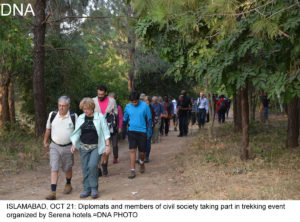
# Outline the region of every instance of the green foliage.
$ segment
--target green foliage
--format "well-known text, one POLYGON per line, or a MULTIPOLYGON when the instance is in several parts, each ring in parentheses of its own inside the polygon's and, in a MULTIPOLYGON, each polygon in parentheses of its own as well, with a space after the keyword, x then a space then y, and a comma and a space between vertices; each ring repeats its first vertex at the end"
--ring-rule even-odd
POLYGON ((236 1, 217 0, 213 1, 194 1, 184 0, 177 4, 172 4, 172 0, 165 1, 151 0, 141 6, 141 0, 136 0, 132 3, 137 12, 141 12, 141 17, 136 29, 139 36, 143 38, 149 47, 158 51, 161 56, 169 61, 170 66, 167 72, 178 80, 186 78, 193 79, 202 85, 208 80, 212 92, 223 86, 232 92, 250 82, 254 85, 256 90, 263 89, 268 92, 274 98, 279 95, 288 101, 299 93, 299 67, 297 63, 300 54, 299 25, 300 11, 296 1, 281 1, 277 0, 270 2, 248 0, 236 1))

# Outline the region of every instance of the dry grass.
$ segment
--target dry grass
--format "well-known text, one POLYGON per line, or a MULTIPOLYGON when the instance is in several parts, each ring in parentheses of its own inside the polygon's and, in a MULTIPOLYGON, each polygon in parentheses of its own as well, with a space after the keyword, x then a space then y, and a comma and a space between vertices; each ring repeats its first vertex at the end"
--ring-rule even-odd
POLYGON ((36 168, 43 158, 44 160, 46 153, 42 146, 42 141, 40 138, 37 142, 34 138, 34 135, 30 131, 30 129, 24 128, 19 128, 12 131, 1 131, 0 136, 0 175, 4 175, 8 176, 8 175, 17 173, 22 172, 23 169, 32 169, 36 168))
POLYGON ((251 123, 250 140, 250 153, 251 159, 247 161, 241 161, 239 157, 239 149, 241 142, 241 134, 233 134, 232 123, 227 123, 221 126, 214 128, 213 139, 208 140, 208 129, 201 130, 192 146, 188 148, 188 150, 177 157, 178 163, 185 168, 183 175, 187 182, 188 193, 187 199, 219 199, 224 200, 228 199, 235 200, 245 199, 249 200, 270 199, 300 199, 300 149, 288 150, 284 149, 286 134, 286 120, 282 117, 276 117, 276 119, 271 119, 269 123, 264 124, 257 122, 251 123))

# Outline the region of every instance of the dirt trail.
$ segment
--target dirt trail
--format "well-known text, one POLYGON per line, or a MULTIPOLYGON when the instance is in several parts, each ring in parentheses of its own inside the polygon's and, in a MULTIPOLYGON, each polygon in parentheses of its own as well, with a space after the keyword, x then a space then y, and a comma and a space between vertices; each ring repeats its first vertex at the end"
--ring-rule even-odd
MULTIPOLYGON (((176 161, 175 157, 192 143, 197 130, 195 126, 192 130, 192 134, 187 137, 177 137, 178 132, 171 130, 168 136, 161 137, 161 142, 157 144, 152 144, 150 158, 150 162, 146 164, 146 173, 140 174, 136 165, 137 175, 135 179, 131 180, 127 178, 129 171, 129 153, 127 140, 119 143, 119 164, 112 164, 112 157, 109 161, 109 177, 99 177, 99 191, 100 197, 97 199, 114 200, 136 200, 140 199, 151 200, 160 199, 164 200, 171 199, 186 199, 186 194, 183 189, 185 182, 181 175, 182 171, 176 161)), ((50 190, 50 175, 49 160, 42 162, 38 168, 34 170, 24 170, 19 174, 0 178, 0 199, 5 200, 43 200, 50 190)), ((79 196, 82 191, 82 176, 80 156, 78 150, 75 155, 75 164, 73 170, 73 175, 72 182, 73 190, 71 194, 66 195, 62 193, 65 181, 65 176, 61 171, 59 174, 59 179, 57 189, 57 200, 75 200, 80 199, 79 196)))

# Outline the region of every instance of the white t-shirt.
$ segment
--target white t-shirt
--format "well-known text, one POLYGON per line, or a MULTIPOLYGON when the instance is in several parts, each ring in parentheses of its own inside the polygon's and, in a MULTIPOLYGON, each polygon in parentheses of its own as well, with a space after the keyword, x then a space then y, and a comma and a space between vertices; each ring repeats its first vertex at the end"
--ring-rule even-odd
MULTIPOLYGON (((70 116, 70 112, 68 110, 68 113, 63 117, 60 116, 59 111, 53 120, 51 124, 50 121, 50 120, 52 113, 51 111, 50 113, 47 122, 46 127, 47 129, 51 129, 51 137, 54 143, 61 145, 65 145, 71 143, 70 137, 73 132, 75 128, 75 127, 70 116)), ((77 119, 78 118, 77 114, 75 114, 75 123, 77 119)))

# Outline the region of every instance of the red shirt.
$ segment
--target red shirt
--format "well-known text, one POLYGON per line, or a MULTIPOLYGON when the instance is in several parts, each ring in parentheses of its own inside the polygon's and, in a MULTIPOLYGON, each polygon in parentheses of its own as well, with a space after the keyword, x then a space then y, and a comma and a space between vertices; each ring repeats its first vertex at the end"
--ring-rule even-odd
POLYGON ((105 112, 109 102, 109 97, 107 97, 102 101, 98 98, 99 105, 101 110, 102 114, 105 114, 105 112))

